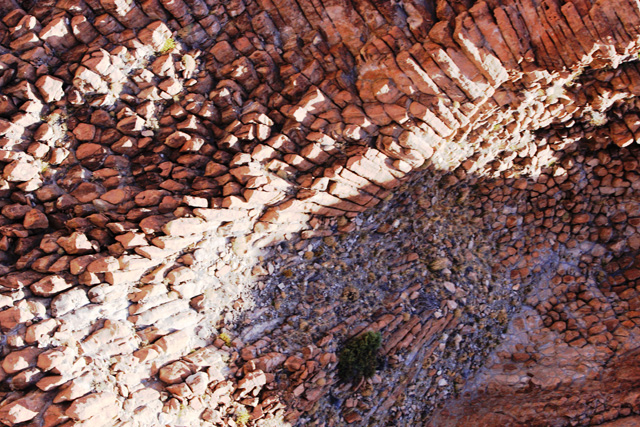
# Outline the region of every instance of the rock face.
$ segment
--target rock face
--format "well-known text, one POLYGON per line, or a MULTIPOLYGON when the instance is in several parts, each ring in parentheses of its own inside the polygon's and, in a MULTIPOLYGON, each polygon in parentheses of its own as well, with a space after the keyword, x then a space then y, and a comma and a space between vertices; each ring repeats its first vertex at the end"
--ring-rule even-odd
MULTIPOLYGON (((579 425, 633 422, 640 411, 637 368, 640 260, 640 91, 639 44, 640 4, 632 0, 452 0, 391 2, 155 0, 17 1, 0 2, 0 175, 0 327, 2 334, 0 381, 0 424, 37 426, 276 425, 579 425), (350 232, 392 237, 404 228, 399 218, 369 228, 362 214, 400 194, 403 204, 439 213, 435 224, 457 211, 479 233, 462 246, 456 236, 446 236, 432 255, 433 235, 420 242, 398 242, 392 255, 379 240, 369 259, 385 254, 384 274, 370 271, 379 288, 344 286, 341 294, 325 288, 315 265, 295 264, 321 257, 319 247, 343 252, 346 259, 317 266, 338 271, 355 258, 347 252, 350 232), (352 387, 338 384, 335 369, 341 341, 366 330, 382 331, 387 371, 352 387), (415 187, 415 200, 405 195, 414 177, 433 175, 433 186, 415 187), (295 263, 283 254, 288 242, 296 248, 295 263), (255 296, 258 309, 238 323, 255 296), (480 338, 485 331, 497 340, 490 345, 480 338), (260 264, 262 248, 274 263, 260 264), (493 264, 478 274, 472 264, 493 264), (466 349, 477 349, 478 358, 463 356, 466 349)), ((415 228, 424 213, 411 212, 415 228)))

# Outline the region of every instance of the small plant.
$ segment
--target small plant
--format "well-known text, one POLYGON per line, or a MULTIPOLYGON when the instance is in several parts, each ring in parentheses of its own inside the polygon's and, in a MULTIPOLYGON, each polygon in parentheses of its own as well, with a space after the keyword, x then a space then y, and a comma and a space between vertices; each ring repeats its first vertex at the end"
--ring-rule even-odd
POLYGON ((219 334, 219 338, 229 347, 231 346, 232 340, 230 336, 225 332, 221 332, 223 333, 219 334))
POLYGON ((173 50, 177 45, 176 41, 172 38, 167 38, 162 47, 159 51, 160 52, 158 53, 165 54, 173 50))
POLYGON ((236 414, 236 424, 239 426, 246 426, 249 421, 251 418, 251 416, 247 410, 247 409, 243 407, 236 414))
POLYGON ((43 161, 39 161, 39 168, 41 173, 45 173, 46 171, 50 169, 50 164, 47 162, 43 161))
POLYGON ((344 347, 339 354, 338 371, 338 375, 341 380, 346 382, 351 381, 356 382, 363 378, 369 378, 373 376, 378 365, 378 351, 381 346, 381 334, 378 332, 366 332, 366 333, 352 339, 344 347))
POLYGON ((590 124, 595 127, 599 127, 604 126, 607 122, 607 115, 598 111, 593 111, 591 114, 590 124))

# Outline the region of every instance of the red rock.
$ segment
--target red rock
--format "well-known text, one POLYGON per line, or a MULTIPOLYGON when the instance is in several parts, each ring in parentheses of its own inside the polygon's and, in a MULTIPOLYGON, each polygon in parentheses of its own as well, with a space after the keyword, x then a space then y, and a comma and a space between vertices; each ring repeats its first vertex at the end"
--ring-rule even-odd
POLYGON ((640 269, 638 268, 633 268, 626 270, 624 273, 625 278, 627 278, 627 280, 632 281, 636 280, 640 278, 640 269))
POLYGON ((52 404, 44 411, 43 418, 44 422, 43 426, 49 427, 61 424, 70 418, 64 414, 64 408, 62 405, 52 404))
POLYGON ((23 225, 26 229, 43 229, 49 227, 49 222, 47 216, 38 209, 31 209, 25 216, 24 220, 23 225))
POLYGON ((70 23, 71 25, 72 32, 76 39, 85 44, 95 41, 100 35, 90 23, 85 16, 81 15, 77 15, 72 18, 70 23))
POLYGON ((86 235, 80 232, 73 232, 70 236, 64 237, 66 236, 61 237, 57 240, 57 244, 61 246, 68 254, 85 254, 94 251, 93 245, 89 241, 86 236, 86 235))
POLYGON ((129 135, 136 135, 144 129, 145 121, 139 116, 134 114, 134 115, 124 118, 117 123, 117 129, 123 133, 129 135))
POLYGON ((618 121, 612 123, 610 128, 611 130, 610 135, 613 142, 619 147, 626 147, 634 142, 634 136, 627 127, 624 122, 616 122, 618 121))
POLYGON ((181 92, 183 88, 179 80, 174 78, 170 77, 159 83, 158 88, 162 90, 171 96, 175 96, 181 92))
POLYGON ((324 391, 323 387, 316 387, 312 388, 306 389, 304 394, 306 399, 312 402, 318 401, 317 400, 321 397, 322 397, 324 391))
POLYGON ((70 367, 74 360, 73 349, 66 347, 58 347, 60 348, 51 349, 44 352, 39 355, 37 361, 37 366, 45 372, 50 371, 58 375, 65 371, 70 367))
POLYGON ((167 384, 176 384, 184 380, 193 373, 184 362, 178 361, 160 368, 159 375, 160 380, 167 384))
POLYGON ((85 305, 89 304, 89 301, 84 290, 79 288, 75 288, 58 295, 52 299, 50 306, 52 316, 59 317, 69 312, 85 305))
POLYGON ((214 45, 210 51, 214 56, 217 61, 223 64, 229 63, 236 59, 236 54, 232 46, 226 41, 221 41, 214 45))
POLYGON ((201 395, 205 393, 207 389, 209 381, 209 375, 204 372, 198 372, 186 378, 186 383, 195 395, 201 395))
POLYGON ((297 371, 301 368, 304 363, 304 360, 296 356, 290 356, 285 362, 284 364, 285 368, 291 372, 293 372, 297 371))
POLYGON ((101 199, 116 206, 126 200, 129 196, 127 192, 124 189, 119 188, 108 191, 100 196, 100 200, 101 199))
POLYGON ((580 214, 574 215, 572 219, 572 224, 584 224, 589 222, 591 218, 589 214, 587 213, 582 213, 580 214))
POLYGON ((2 215, 12 220, 18 220, 24 218, 27 213, 31 211, 31 209, 28 205, 16 204, 10 204, 4 206, 1 211, 2 215))
POLYGON ((199 369, 206 368, 212 366, 216 364, 218 360, 218 353, 211 347, 204 347, 189 354, 183 357, 184 360, 191 364, 195 365, 199 369))
POLYGON ((102 416, 108 419, 114 418, 120 406, 116 395, 108 392, 97 392, 74 400, 70 406, 65 412, 65 414, 75 420, 85 420, 97 416, 102 416))
POLYGON ((392 104, 398 100, 401 95, 396 86, 391 79, 381 79, 375 81, 372 85, 373 96, 379 101, 383 103, 387 103, 392 104))
POLYGON ((49 163, 53 165, 58 165, 62 163, 68 156, 69 155, 69 151, 64 148, 58 147, 59 148, 54 148, 51 152, 49 159, 49 163))
POLYGON ((195 279, 195 273, 191 268, 187 267, 180 267, 175 269, 174 269, 169 272, 166 277, 170 284, 176 285, 182 283, 195 279))
POLYGON ((141 41, 151 47, 155 51, 160 51, 164 47, 166 42, 172 35, 171 30, 166 26, 164 22, 157 21, 150 24, 139 32, 138 36, 141 41))
POLYGON ((187 141, 191 140, 191 136, 185 132, 177 131, 171 134, 164 140, 164 144, 165 144, 172 148, 179 148, 183 146, 187 141))
POLYGON ((134 200, 138 206, 153 206, 158 205, 164 196, 167 195, 167 192, 163 190, 147 190, 137 194, 134 199, 134 200))
POLYGON ((0 422, 10 426, 26 422, 31 420, 40 414, 44 408, 47 398, 45 394, 39 391, 34 391, 25 396, 0 407, 0 422))
POLYGON ((34 315, 28 310, 23 307, 15 306, 2 311, 0 311, 0 329, 4 331, 8 331, 14 328, 15 326, 33 319, 34 315))
POLYGON ((78 89, 82 93, 104 93, 108 91, 108 84, 103 80, 99 74, 81 65, 77 70, 74 77, 73 82, 74 87, 78 89))
POLYGON ((191 399, 195 396, 189 386, 185 383, 180 383, 178 384, 170 385, 165 388, 173 395, 181 399, 191 399))
POLYGON ((63 87, 64 82, 57 78, 47 75, 39 78, 36 82, 36 86, 43 98, 45 102, 49 103, 54 102, 61 100, 64 96, 64 92, 63 87))
POLYGON ((87 382, 87 376, 82 376, 76 378, 72 380, 60 391, 57 394, 53 399, 53 403, 57 403, 71 401, 86 395, 92 391, 91 384, 87 382))
POLYGON ((58 321, 54 319, 46 319, 28 327, 25 336, 25 341, 30 344, 37 343, 41 341, 50 334, 51 334, 58 325, 58 321))
POLYGON ((26 152, 35 158, 41 159, 45 157, 48 153, 50 149, 51 148, 47 145, 39 142, 35 142, 31 144, 30 144, 26 152))
POLYGON ((40 45, 42 42, 35 33, 30 32, 11 42, 9 45, 12 50, 20 51, 27 50, 40 45))
POLYGON ((124 321, 114 321, 106 320, 103 327, 92 334, 82 342, 81 347, 85 354, 94 354, 101 353, 106 354, 112 344, 114 344, 117 350, 108 354, 118 354, 117 347, 120 347, 120 352, 129 348, 127 344, 131 344, 130 341, 132 338, 133 332, 130 324, 124 321))
POLYGON ((37 357, 43 350, 36 347, 27 347, 27 348, 9 353, 2 362, 2 367, 5 372, 11 374, 15 373, 28 368, 36 366, 37 357))
POLYGON ((67 16, 63 16, 52 19, 39 33, 40 38, 55 49, 62 50, 68 49, 74 46, 77 42, 69 27, 69 22, 67 16))
POLYGON ((3 171, 3 175, 6 180, 12 182, 25 182, 30 180, 36 177, 39 172, 39 168, 35 164, 24 159, 16 160, 12 162, 8 165, 4 167, 3 171))
POLYGON ((111 61, 110 56, 108 52, 102 49, 100 49, 92 53, 89 57, 85 56, 82 62, 83 66, 91 71, 103 76, 107 76, 114 71, 113 67, 111 65, 111 61))
POLYGON ((47 297, 52 296, 67 289, 73 286, 73 282, 69 281, 65 277, 58 275, 50 275, 38 281, 30 286, 31 291, 35 294, 39 296, 47 297))
POLYGON ((15 390, 24 390, 29 387, 37 383, 44 375, 38 368, 30 368, 19 373, 13 376, 10 381, 11 387, 15 390))
POLYGON ((265 373, 260 370, 256 370, 256 371, 249 373, 242 379, 238 383, 237 388, 240 392, 238 395, 238 399, 251 394, 257 395, 262 386, 266 384, 266 377, 265 373))
POLYGON ((124 3, 117 0, 101 0, 100 3, 105 9, 121 23, 128 28, 141 28, 148 24, 150 20, 136 4, 135 2, 130 2, 124 3))
POLYGON ((140 233, 135 233, 130 231, 130 232, 120 235, 116 236, 115 239, 120 242, 125 249, 129 249, 140 246, 146 246, 150 243, 146 239, 144 234, 140 233))
POLYGON ((175 77, 175 69, 173 61, 170 55, 160 55, 151 65, 151 69, 155 75, 166 77, 175 77))
MULTIPOLYGON (((73 131, 74 136, 80 141, 90 141, 94 139, 96 133, 96 129, 93 125, 85 123, 80 123, 73 131)), ((85 157, 89 157, 89 155, 84 154, 85 157)), ((82 151, 80 155, 83 155, 82 151)), ((98 147, 102 148, 101 146, 98 147)))
POLYGON ((352 411, 347 413, 344 416, 345 421, 349 424, 356 422, 362 421, 362 417, 356 412, 352 411))

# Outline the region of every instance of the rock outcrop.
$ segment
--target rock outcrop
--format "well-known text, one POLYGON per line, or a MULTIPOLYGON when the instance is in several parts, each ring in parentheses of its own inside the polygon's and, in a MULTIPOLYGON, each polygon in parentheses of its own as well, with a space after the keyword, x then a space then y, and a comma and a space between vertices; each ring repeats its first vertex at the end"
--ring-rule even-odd
MULTIPOLYGON (((64 0, 24 1, 0 1, 0 326, 0 423, 9 426, 281 425, 285 422, 303 425, 575 425, 634 422, 640 412, 636 384, 640 214, 638 165, 640 133, 640 4, 635 0, 439 0, 435 2, 208 0, 64 0), (400 227, 394 220, 369 230, 361 223, 363 213, 392 199, 395 193, 407 204, 448 215, 435 201, 456 195, 465 230, 481 230, 463 249, 453 237, 436 257, 419 244, 402 246, 386 261, 390 273, 363 306, 348 312, 328 289, 323 300, 291 296, 300 315, 245 327, 236 321, 268 314, 264 306, 248 318, 253 289, 276 289, 295 272, 288 266, 262 265, 260 249, 291 241, 307 261, 320 256, 317 247, 339 248, 339 237, 363 231, 385 235, 400 227), (339 385, 334 374, 341 341, 370 329, 384 333, 382 353, 398 375, 379 375, 367 384, 339 385), (472 364, 451 356, 474 344, 483 327, 490 333, 505 332, 496 348, 483 344, 472 364), (427 173, 450 195, 422 186, 414 201, 402 192, 427 173), (496 263, 461 284, 464 262, 496 263), (421 263, 424 274, 389 288, 385 285, 421 263), (511 286, 494 291, 504 302, 479 307, 503 277, 511 286), (440 298, 432 298, 427 273, 443 279, 440 298), (494 240, 482 254, 470 252, 481 238, 494 240), (296 343, 292 324, 307 336, 305 345, 296 343), (351 393, 334 412, 335 394, 351 393), (449 392, 461 395, 444 403, 449 392)), ((346 287, 343 301, 358 301, 361 289, 346 287)), ((310 275, 303 282, 324 286, 310 275)))

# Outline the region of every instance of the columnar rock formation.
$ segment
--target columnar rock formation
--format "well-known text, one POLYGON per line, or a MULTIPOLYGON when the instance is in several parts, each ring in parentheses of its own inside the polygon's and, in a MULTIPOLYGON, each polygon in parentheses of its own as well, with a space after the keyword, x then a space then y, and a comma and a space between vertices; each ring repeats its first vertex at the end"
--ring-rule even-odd
MULTIPOLYGON (((593 425, 639 413, 636 372, 640 230, 639 174, 640 106, 640 3, 636 0, 455 0, 383 2, 378 1, 250 0, 6 0, 0 1, 0 305, 0 424, 41 426, 274 425, 290 424, 432 425, 593 425), (525 305, 520 311, 510 306, 482 320, 489 330, 503 324, 506 334, 475 376, 466 380, 484 359, 439 370, 450 342, 461 355, 481 329, 470 295, 493 293, 488 283, 443 283, 443 301, 429 297, 429 280, 414 281, 392 291, 379 284, 379 302, 340 318, 340 302, 299 301, 313 343, 296 348, 283 346, 292 324, 248 327, 237 339, 233 322, 250 306, 252 282, 262 291, 293 275, 286 266, 277 271, 261 264, 258 249, 289 241, 309 259, 322 256, 306 247, 338 247, 335 236, 367 230, 358 219, 427 173, 458 198, 459 212, 480 231, 454 256, 436 256, 427 263, 434 275, 458 278, 458 263, 497 261, 487 274, 499 284, 504 277, 514 287, 494 293, 525 305), (351 393, 335 379, 336 352, 342 340, 365 330, 383 331, 383 353, 395 374, 384 371, 333 410, 333 393, 351 393), (484 239, 503 245, 472 255, 474 242, 484 239), (461 394, 437 411, 446 390, 461 394)), ((389 276, 424 260, 424 250, 399 245, 389 276)), ((428 188, 416 195, 415 206, 437 212, 436 191, 428 188)), ((398 226, 392 221, 371 231, 383 236, 398 226)), ((344 300, 358 300, 358 288, 345 288, 344 300)))

